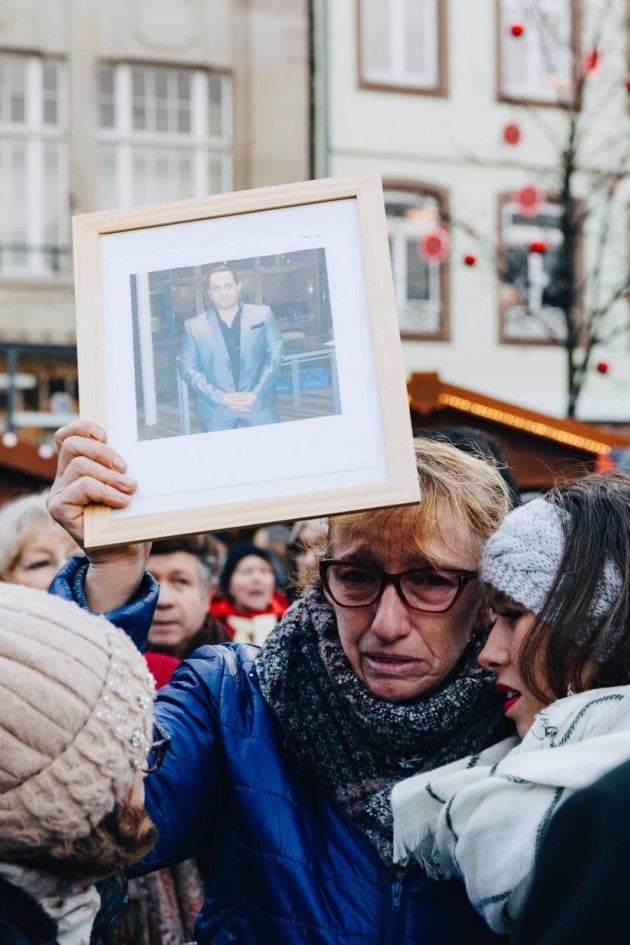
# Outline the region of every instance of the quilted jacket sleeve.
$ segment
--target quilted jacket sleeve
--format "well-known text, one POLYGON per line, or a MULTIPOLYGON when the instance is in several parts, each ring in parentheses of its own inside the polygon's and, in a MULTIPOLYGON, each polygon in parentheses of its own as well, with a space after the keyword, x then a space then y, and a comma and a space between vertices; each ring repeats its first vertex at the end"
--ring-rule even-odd
MULTIPOLYGON (((144 652, 158 596, 159 585, 150 573, 146 572, 134 598, 124 606, 104 614, 109 621, 125 631, 139 649, 144 652)), ((89 559, 84 556, 75 556, 68 561, 55 577, 50 588, 50 592, 67 600, 73 601, 85 610, 89 610, 83 587, 86 573, 89 565, 89 559)))
POLYGON ((155 718, 162 729, 170 735, 170 745, 160 768, 145 778, 146 808, 158 831, 158 844, 143 861, 132 869, 133 874, 141 874, 181 861, 201 851, 207 856, 215 828, 214 814, 221 809, 220 798, 224 770, 221 761, 221 738, 218 702, 224 680, 226 661, 222 652, 225 647, 204 647, 178 667, 170 683, 160 690, 155 707, 155 718))

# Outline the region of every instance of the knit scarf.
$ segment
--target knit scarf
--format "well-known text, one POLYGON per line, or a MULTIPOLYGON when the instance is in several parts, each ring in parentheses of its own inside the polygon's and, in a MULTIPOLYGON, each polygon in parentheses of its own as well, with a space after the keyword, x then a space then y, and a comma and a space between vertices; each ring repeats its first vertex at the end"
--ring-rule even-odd
POLYGON ((390 793, 395 783, 413 773, 429 770, 468 754, 474 753, 499 740, 505 733, 499 698, 493 688, 493 678, 478 666, 476 658, 482 643, 470 644, 453 673, 437 691, 412 703, 393 703, 374 697, 353 671, 340 644, 333 610, 319 590, 313 590, 293 605, 267 639, 256 665, 263 695, 278 720, 288 744, 303 768, 315 775, 321 785, 365 832, 386 864, 392 863, 392 820, 390 793))
POLYGON ((0 875, 13 885, 25 892, 40 905, 43 910, 57 925, 57 940, 60 945, 89 945, 94 921, 100 906, 100 897, 94 885, 83 886, 76 882, 31 867, 18 864, 0 863, 0 875))

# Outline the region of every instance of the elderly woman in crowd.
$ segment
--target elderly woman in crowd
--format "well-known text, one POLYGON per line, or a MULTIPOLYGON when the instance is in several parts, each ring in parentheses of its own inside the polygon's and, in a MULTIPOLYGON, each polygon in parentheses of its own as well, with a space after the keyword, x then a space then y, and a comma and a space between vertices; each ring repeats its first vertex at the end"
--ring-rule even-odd
MULTIPOLYGON (((199 945, 233 942, 317 945, 348 942, 447 945, 492 942, 494 938, 471 908, 458 881, 436 884, 417 867, 394 868, 389 793, 398 779, 480 750, 498 740, 505 732, 497 693, 476 659, 486 624, 477 569, 482 546, 507 511, 507 491, 495 468, 446 444, 427 441, 418 446, 417 465, 423 501, 418 505, 332 518, 314 586, 284 616, 260 650, 244 643, 202 648, 179 667, 171 684, 160 692, 155 714, 172 743, 162 768, 147 782, 147 807, 158 828, 158 845, 141 866, 148 871, 200 852, 211 857, 204 904, 194 929, 199 945)), ((136 484, 121 471, 121 458, 107 445, 104 431, 82 420, 58 432, 59 469, 49 505, 53 514, 81 542, 83 506, 96 500, 118 509, 126 506, 136 484)), ((58 577, 52 589, 98 611, 112 611, 141 645, 150 623, 155 589, 142 571, 148 548, 138 545, 100 553, 94 560, 74 558, 58 577)))
POLYGON ((47 591, 59 568, 74 554, 78 553, 80 549, 66 531, 57 524, 48 511, 46 503, 47 493, 35 493, 7 502, 0 509, 0 580, 23 585, 47 591))

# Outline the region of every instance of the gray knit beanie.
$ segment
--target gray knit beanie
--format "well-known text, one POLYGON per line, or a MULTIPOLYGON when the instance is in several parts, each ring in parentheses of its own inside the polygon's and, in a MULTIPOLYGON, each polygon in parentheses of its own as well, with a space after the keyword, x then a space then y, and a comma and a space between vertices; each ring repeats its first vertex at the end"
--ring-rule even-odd
MULTIPOLYGON (((568 513, 543 499, 535 499, 509 513, 484 547, 480 568, 481 580, 537 615, 541 613, 554 582, 565 550, 568 513)), ((598 593, 586 622, 589 626, 610 613, 622 586, 622 577, 615 563, 608 559, 605 563, 598 589, 598 593)))
POLYGON ((81 610, 78 606, 43 592, 13 584, 0 584, 0 859, 17 859, 21 852, 50 847, 51 843, 86 836, 129 790, 135 771, 144 765, 152 734, 152 706, 155 686, 143 658, 125 634, 105 620, 81 610))

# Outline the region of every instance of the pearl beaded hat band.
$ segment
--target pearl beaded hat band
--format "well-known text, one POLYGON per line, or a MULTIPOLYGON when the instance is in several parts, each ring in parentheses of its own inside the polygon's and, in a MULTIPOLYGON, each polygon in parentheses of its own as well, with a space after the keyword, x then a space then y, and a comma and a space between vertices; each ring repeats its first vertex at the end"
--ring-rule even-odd
POLYGON ((125 634, 106 621, 52 595, 19 586, 0 584, 0 843, 0 858, 18 857, 21 850, 49 846, 52 842, 86 836, 128 792, 136 770, 143 769, 151 742, 154 683, 143 658, 125 634))

